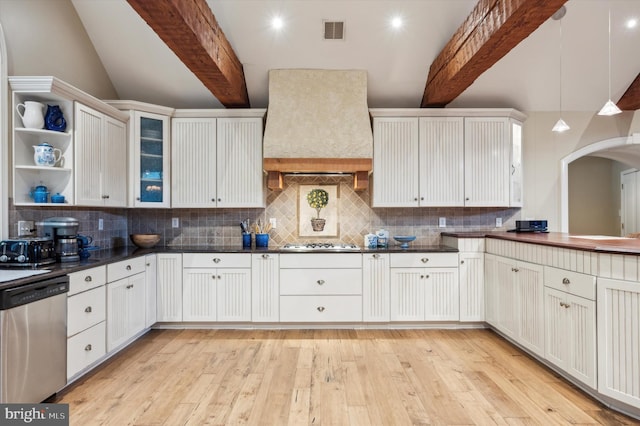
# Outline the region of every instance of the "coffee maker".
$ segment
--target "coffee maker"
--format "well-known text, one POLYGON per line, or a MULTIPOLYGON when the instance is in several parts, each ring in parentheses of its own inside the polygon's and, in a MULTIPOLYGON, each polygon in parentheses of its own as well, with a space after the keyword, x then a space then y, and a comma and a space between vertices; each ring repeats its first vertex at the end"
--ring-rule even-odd
POLYGON ((67 217, 52 217, 36 224, 43 227, 44 237, 53 239, 55 247, 56 256, 56 260, 60 262, 71 262, 80 261, 77 236, 79 223, 75 218, 67 217))

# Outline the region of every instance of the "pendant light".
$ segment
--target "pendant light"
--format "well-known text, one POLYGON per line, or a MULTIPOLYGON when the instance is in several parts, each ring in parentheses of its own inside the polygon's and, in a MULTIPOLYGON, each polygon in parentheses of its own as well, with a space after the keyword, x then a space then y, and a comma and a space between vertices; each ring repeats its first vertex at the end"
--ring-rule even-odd
MULTIPOLYGON (((559 49, 560 53, 559 58, 560 82, 559 100, 560 106, 560 114, 562 114, 562 19, 566 13, 566 8, 564 5, 551 17, 555 20, 559 20, 559 26, 560 40, 559 49)), ((553 132, 561 133, 570 129, 569 125, 560 117, 558 121, 555 124, 552 129, 553 132)))
POLYGON ((611 99, 611 4, 610 0, 608 2, 608 91, 609 99, 598 113, 598 115, 607 116, 611 116, 622 112, 617 106, 611 99))

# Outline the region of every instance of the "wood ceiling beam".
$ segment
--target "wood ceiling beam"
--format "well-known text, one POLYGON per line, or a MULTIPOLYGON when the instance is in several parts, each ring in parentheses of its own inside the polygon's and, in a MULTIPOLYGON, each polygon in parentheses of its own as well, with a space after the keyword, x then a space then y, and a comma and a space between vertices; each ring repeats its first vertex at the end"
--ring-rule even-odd
POLYGON ((126 0, 178 57, 226 108, 245 108, 250 106, 242 64, 239 60, 218 24, 213 13, 205 0, 126 0))
POLYGON ((474 9, 454 34, 433 62, 430 68, 422 101, 420 107, 443 107, 452 101, 471 85, 480 75, 496 63, 514 47, 532 33, 558 10, 568 0, 479 0, 474 9))
POLYGON ((640 74, 637 76, 617 103, 617 106, 622 110, 632 111, 640 109, 640 74))

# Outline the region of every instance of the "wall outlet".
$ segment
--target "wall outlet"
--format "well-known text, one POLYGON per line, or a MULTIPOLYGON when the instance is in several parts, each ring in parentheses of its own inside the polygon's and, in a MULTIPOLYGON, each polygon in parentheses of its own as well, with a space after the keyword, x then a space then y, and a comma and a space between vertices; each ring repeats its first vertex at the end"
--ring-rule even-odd
POLYGON ((101 219, 98 219, 98 230, 104 230, 104 223, 103 219, 99 218, 101 219))
POLYGON ((502 227, 503 223, 502 225, 502 218, 500 217, 496 217, 496 227, 502 227))
POLYGON ((446 217, 440 217, 439 220, 439 227, 441 228, 445 228, 446 226, 446 217))
POLYGON ((171 219, 172 221, 172 228, 179 228, 179 218, 173 218, 171 219))
POLYGON ((270 224, 272 229, 275 229, 277 226, 277 222, 276 218, 270 218, 269 221, 270 224))
POLYGON ((18 221, 18 226, 17 224, 18 230, 17 229, 18 236, 26 236, 33 235, 31 234, 35 231, 34 222, 34 221, 18 221))

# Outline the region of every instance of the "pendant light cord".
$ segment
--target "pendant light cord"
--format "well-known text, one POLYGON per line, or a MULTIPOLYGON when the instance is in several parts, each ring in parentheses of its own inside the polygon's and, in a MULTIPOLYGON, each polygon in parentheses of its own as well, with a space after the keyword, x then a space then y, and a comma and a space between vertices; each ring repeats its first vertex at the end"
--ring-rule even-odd
POLYGON ((610 0, 608 2, 608 99, 611 100, 611 4, 610 0))
POLYGON ((559 95, 560 101, 560 112, 562 115, 562 56, 563 50, 562 23, 562 19, 559 20, 560 30, 560 41, 559 45, 560 49, 559 67, 560 75, 560 97, 559 95))

